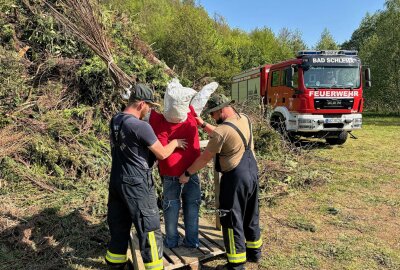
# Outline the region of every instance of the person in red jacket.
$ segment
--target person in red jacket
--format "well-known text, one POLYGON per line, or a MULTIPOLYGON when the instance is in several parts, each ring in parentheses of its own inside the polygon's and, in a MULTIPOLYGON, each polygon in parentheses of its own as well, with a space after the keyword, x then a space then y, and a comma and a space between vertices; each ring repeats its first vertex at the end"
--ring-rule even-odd
POLYGON ((167 158, 163 160, 159 160, 158 168, 162 179, 163 187, 163 208, 165 223, 166 237, 164 241, 165 246, 169 248, 177 247, 179 242, 178 225, 179 211, 181 207, 181 198, 184 216, 185 236, 182 243, 187 247, 195 248, 199 246, 198 232, 199 212, 199 208, 201 201, 200 181, 197 174, 191 175, 188 182, 184 185, 179 184, 179 176, 183 174, 186 170, 200 155, 199 137, 196 119, 197 116, 192 106, 190 106, 190 111, 187 115, 187 119, 180 123, 171 123, 166 120, 164 115, 152 110, 150 114, 149 122, 162 145, 166 145, 172 140, 177 138, 186 140, 187 146, 185 150, 177 149, 167 158))

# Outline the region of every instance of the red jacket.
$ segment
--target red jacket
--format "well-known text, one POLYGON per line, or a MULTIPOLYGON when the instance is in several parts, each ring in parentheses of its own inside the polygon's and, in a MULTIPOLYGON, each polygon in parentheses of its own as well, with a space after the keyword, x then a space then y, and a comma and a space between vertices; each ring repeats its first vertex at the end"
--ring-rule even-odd
POLYGON ((177 148, 169 157, 163 160, 159 160, 159 170, 161 176, 181 176, 187 168, 200 156, 200 151, 199 138, 197 124, 195 117, 197 116, 192 106, 190 106, 190 111, 185 121, 181 123, 170 123, 165 119, 163 115, 153 110, 151 112, 149 122, 161 144, 165 146, 173 139, 185 139, 187 143, 187 147, 185 150, 177 148))

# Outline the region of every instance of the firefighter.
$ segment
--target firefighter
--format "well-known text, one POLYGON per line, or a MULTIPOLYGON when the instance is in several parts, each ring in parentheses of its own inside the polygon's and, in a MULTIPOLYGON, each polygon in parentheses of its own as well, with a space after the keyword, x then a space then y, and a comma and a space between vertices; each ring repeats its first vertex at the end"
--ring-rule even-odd
POLYGON ((110 125, 110 138, 112 157, 112 163, 109 188, 108 211, 107 219, 110 231, 111 237, 105 259, 111 269, 127 269, 127 251, 132 223, 134 224, 138 236, 141 253, 145 268, 154 270, 163 269, 163 252, 162 235, 160 229, 160 220, 152 175, 152 166, 156 158, 162 160, 166 158, 177 148, 185 148, 186 144, 185 140, 175 139, 165 146, 160 143, 149 124, 142 120, 149 111, 151 106, 159 106, 155 103, 152 90, 143 84, 136 84, 135 90, 129 98, 127 106, 124 111, 117 114, 112 118, 110 125))
POLYGON ((180 177, 180 183, 186 183, 190 176, 202 168, 216 155, 215 169, 222 173, 219 198, 219 212, 228 263, 221 269, 243 269, 246 261, 258 262, 261 256, 261 250, 262 242, 259 225, 258 186, 258 171, 253 149, 251 124, 247 116, 239 113, 231 106, 233 102, 223 95, 219 94, 211 97, 207 104, 207 111, 217 123, 217 127, 204 122, 201 118, 197 118, 198 124, 209 134, 210 138, 208 145, 201 155, 180 177))

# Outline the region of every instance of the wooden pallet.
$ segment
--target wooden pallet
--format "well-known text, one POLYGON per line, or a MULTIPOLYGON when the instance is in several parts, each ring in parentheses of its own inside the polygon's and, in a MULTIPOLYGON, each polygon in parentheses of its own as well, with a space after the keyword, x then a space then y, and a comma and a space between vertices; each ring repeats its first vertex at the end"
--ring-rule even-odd
MULTIPOLYGON (((188 266, 192 269, 198 269, 200 262, 225 253, 224 245, 221 231, 216 229, 207 219, 199 219, 199 236, 200 246, 198 249, 181 247, 169 249, 164 246, 164 267, 166 270, 171 269, 177 269, 183 267, 188 266)), ((135 232, 131 231, 131 247, 133 264, 135 270, 145 270, 139 247, 139 242, 135 232)), ((184 228, 182 222, 179 223, 178 232, 182 237, 184 234, 184 228)), ((161 229, 164 237, 165 235, 164 224, 161 224, 161 229)))

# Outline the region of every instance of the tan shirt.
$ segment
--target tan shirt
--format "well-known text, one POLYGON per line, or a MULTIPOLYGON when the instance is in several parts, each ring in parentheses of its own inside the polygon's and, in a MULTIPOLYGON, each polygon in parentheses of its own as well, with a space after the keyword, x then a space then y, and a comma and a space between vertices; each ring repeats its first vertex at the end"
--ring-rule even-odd
MULTIPOLYGON (((245 150, 245 147, 241 138, 237 131, 231 127, 227 125, 219 125, 210 135, 210 139, 206 149, 212 153, 220 153, 220 163, 222 172, 226 172, 231 170, 235 168, 239 163, 242 157, 245 150)), ((230 122, 236 126, 243 134, 246 140, 246 146, 248 142, 250 135, 249 125, 246 115, 245 117, 242 113, 240 117, 236 115, 232 117, 226 119, 225 122, 230 122)), ((251 149, 254 151, 254 145, 252 141, 251 149)))

